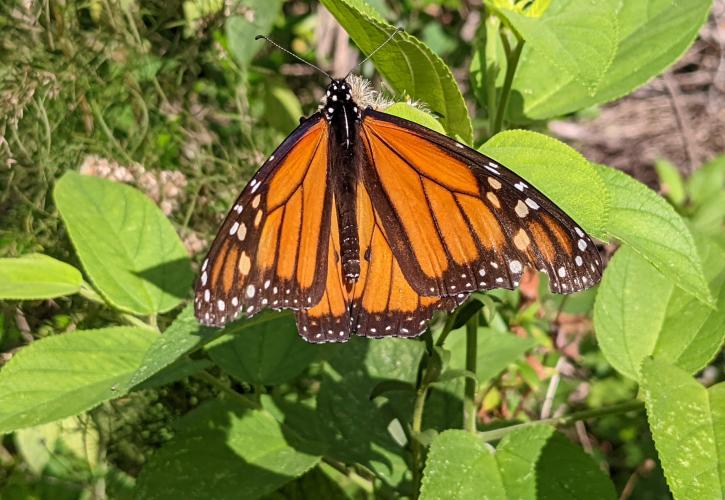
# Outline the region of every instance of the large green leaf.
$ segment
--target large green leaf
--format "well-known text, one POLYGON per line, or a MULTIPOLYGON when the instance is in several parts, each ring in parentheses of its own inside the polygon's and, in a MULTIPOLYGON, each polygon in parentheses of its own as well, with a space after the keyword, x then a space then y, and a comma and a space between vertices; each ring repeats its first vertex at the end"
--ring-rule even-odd
POLYGON ((213 342, 206 347, 208 354, 223 370, 241 381, 258 385, 276 385, 289 381, 305 369, 320 354, 320 347, 306 342, 298 335, 294 319, 291 314, 271 313, 266 321, 256 323, 242 332, 231 335, 226 335, 213 342))
POLYGON ((87 274, 109 303, 122 310, 140 314, 152 314, 169 310, 178 304, 189 292, 192 276, 187 253, 169 221, 155 204, 138 190, 126 185, 69 171, 56 184, 54 197, 73 244, 87 274))
MULTIPOLYGON (((423 102, 438 115, 448 134, 454 137, 459 136, 464 142, 471 143, 473 138, 472 125, 465 102, 452 73, 447 64, 418 39, 408 33, 402 32, 375 54, 372 59, 377 69, 388 82, 394 90, 423 102)), ((327 8, 345 29, 356 44, 365 54, 369 54, 383 43, 394 30, 375 10, 361 0, 322 0, 322 4, 327 8)))
POLYGON ((450 429, 438 435, 431 445, 427 458, 421 489, 420 500, 436 499, 461 500, 473 498, 488 499, 506 499, 507 495, 492 447, 473 434, 460 430, 450 429))
POLYGON ((498 134, 481 146, 480 151, 502 163, 528 181, 558 205, 592 235, 601 238, 606 236, 608 195, 607 187, 594 168, 581 154, 565 144, 557 140, 539 133, 521 130, 514 130, 498 134))
POLYGON ((124 395, 127 381, 138 367, 144 354, 154 339, 154 332, 141 328, 116 327, 97 330, 79 331, 45 338, 34 342, 17 353, 0 372, 0 433, 53 421, 80 413, 93 407, 104 401, 124 395))
POLYGON ((618 42, 617 3, 597 0, 567 0, 558 2, 540 17, 529 16, 512 9, 498 9, 498 13, 505 17, 526 42, 526 46, 540 58, 546 60, 548 64, 583 88, 589 97, 593 97, 602 83, 614 58, 618 42))
POLYGON ((261 34, 267 34, 271 29, 275 19, 280 11, 282 0, 236 0, 230 3, 233 14, 226 19, 225 28, 229 49, 234 58, 241 67, 247 67, 254 55, 264 46, 264 41, 255 41, 255 36, 261 34))
POLYGON ((639 367, 645 357, 653 355, 692 373, 704 367, 719 351, 725 336, 725 252, 713 243, 703 241, 699 246, 705 258, 705 269, 714 293, 718 298, 716 311, 675 286, 632 249, 625 245, 617 252, 607 267, 595 302, 594 319, 598 340, 604 356, 619 372, 635 380, 639 380, 639 367))
POLYGON ((646 359, 642 366, 642 390, 646 405, 649 424, 668 484, 675 498, 687 499, 722 498, 725 488, 725 383, 720 383, 707 389, 682 370, 658 359, 646 359))
POLYGON ((707 304, 713 304, 713 299, 704 276, 702 264, 692 235, 682 219, 666 201, 644 185, 620 171, 596 164, 596 170, 605 182, 610 194, 609 200, 607 233, 630 246, 647 260, 664 275, 683 289, 707 304))
POLYGON ((73 294, 79 291, 83 281, 81 274, 75 267, 42 254, 30 254, 17 258, 6 258, 0 259, 0 299, 11 300, 28 300, 53 298, 73 294))
POLYGON ((421 491, 421 499, 445 498, 450 500, 474 498, 527 500, 572 498, 609 499, 616 498, 614 487, 609 479, 600 471, 595 462, 579 448, 549 426, 536 425, 511 432, 499 444, 495 450, 477 435, 458 430, 447 430, 436 437, 431 446, 427 459, 421 491))
POLYGON ((263 314, 250 319, 239 320, 229 324, 223 329, 215 329, 200 325, 193 312, 193 305, 189 304, 177 317, 174 321, 161 335, 157 337, 144 356, 142 362, 129 381, 130 388, 158 374, 184 355, 224 335, 236 335, 248 329, 253 329, 275 319, 275 314, 263 314))
POLYGON ((320 457, 306 448, 307 443, 280 427, 279 423, 266 411, 256 410, 244 411, 227 401, 213 401, 186 415, 180 423, 176 436, 153 455, 137 480, 136 497, 150 500, 187 498, 192 499, 255 499, 274 491, 289 481, 300 476, 319 462, 320 457))
POLYGON ((567 1, 552 2, 541 18, 528 21, 536 30, 548 30, 551 40, 540 36, 525 45, 513 83, 512 114, 514 119, 546 119, 612 100, 627 94, 663 71, 686 51, 705 22, 712 0, 686 0, 675 2, 668 0, 643 0, 639 1, 601 0, 595 2, 567 1), (606 21, 600 27, 603 33, 591 33, 596 18, 588 18, 587 13, 593 9, 599 19, 606 21), (613 30, 617 34, 612 55, 609 39, 613 30), (601 64, 600 60, 606 61, 603 67, 590 72, 594 63, 601 64), (564 53, 554 52, 564 41, 567 45, 564 53), (589 54, 594 47, 599 47, 601 54, 589 54), (555 64, 552 60, 552 54, 560 59, 555 64), (535 26, 536 21, 541 24, 541 28, 535 26))

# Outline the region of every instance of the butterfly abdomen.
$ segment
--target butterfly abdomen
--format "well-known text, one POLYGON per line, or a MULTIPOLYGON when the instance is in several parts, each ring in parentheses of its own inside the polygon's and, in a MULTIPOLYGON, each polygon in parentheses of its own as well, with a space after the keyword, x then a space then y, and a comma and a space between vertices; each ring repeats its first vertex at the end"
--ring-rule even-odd
POLYGON ((335 80, 328 87, 323 105, 325 117, 330 124, 328 166, 328 175, 332 181, 337 213, 340 244, 339 250, 343 275, 348 283, 356 282, 360 275, 360 249, 358 231, 356 205, 356 192, 358 181, 358 169, 356 161, 357 142, 360 112, 355 101, 352 99, 350 86, 343 80, 335 80))

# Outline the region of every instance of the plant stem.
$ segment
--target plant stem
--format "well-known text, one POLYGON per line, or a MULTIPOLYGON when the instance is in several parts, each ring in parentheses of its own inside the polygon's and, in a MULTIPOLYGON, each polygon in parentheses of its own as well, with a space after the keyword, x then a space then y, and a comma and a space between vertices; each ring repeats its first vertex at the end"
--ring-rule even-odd
POLYGON ((485 23, 485 31, 486 35, 484 60, 486 80, 485 79, 489 127, 489 134, 493 135, 496 114, 496 80, 501 66, 498 60, 498 48, 499 32, 501 23, 499 18, 496 15, 488 14, 485 23))
POLYGON ((206 371, 203 370, 193 375, 193 376, 211 385, 228 395, 247 409, 260 409, 261 407, 258 403, 248 398, 222 383, 215 377, 206 371))
POLYGON ((516 430, 522 429, 536 425, 546 424, 558 427, 571 425, 578 421, 608 415, 644 410, 644 402, 637 400, 633 400, 614 405, 595 409, 585 410, 560 417, 556 417, 528 422, 509 426, 489 431, 479 432, 478 435, 485 441, 490 441, 499 440, 507 434, 516 430))
POLYGON ((423 412, 428 390, 428 386, 425 382, 417 391, 414 407, 412 421, 412 437, 411 442, 412 462, 413 484, 414 498, 418 497, 421 482, 423 455, 422 446, 418 439, 422 429, 423 412))
POLYGON ((501 38, 506 51, 507 59, 506 74, 500 100, 496 112, 496 117, 493 128, 491 131, 492 136, 496 134, 502 130, 503 118, 506 113, 513 80, 524 44, 524 40, 517 39, 517 45, 512 51, 505 33, 501 33, 501 38))
POLYGON ((355 471, 345 466, 345 465, 327 457, 323 457, 321 461, 333 468, 350 479, 354 483, 371 496, 374 492, 374 486, 372 482, 360 475, 355 471))
MULTIPOLYGON (((476 395, 477 381, 466 376, 465 380, 463 410, 463 427, 467 432, 476 433, 476 422, 477 414, 476 395)), ((476 373, 477 351, 478 313, 476 313, 466 322, 466 364, 465 369, 475 374, 476 373)))

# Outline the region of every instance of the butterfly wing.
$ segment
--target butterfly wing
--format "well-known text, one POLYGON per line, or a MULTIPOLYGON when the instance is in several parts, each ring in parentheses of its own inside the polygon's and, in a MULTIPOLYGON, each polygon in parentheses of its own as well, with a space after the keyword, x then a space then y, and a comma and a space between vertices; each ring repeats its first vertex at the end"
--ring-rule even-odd
MULTIPOLYGON (((332 223, 328 245, 328 259, 325 291, 320 301, 313 308, 296 310, 299 333, 307 340, 313 342, 346 341, 351 334, 374 337, 395 336, 411 337, 420 334, 436 310, 453 310, 461 301, 463 296, 457 298, 423 296, 413 289, 403 273, 399 262, 383 229, 384 223, 364 184, 359 182, 356 191, 356 217, 361 253, 359 278, 353 283, 345 280, 340 262, 340 240, 337 224, 332 223)), ((335 204, 333 203, 332 221, 336 220, 335 204)))
POLYGON ((549 275, 551 289, 558 293, 569 293, 588 288, 600 280, 602 271, 599 253, 590 239, 573 220, 541 193, 514 173, 493 160, 445 136, 403 119, 367 108, 363 115, 360 135, 370 168, 363 169, 363 177, 391 247, 408 282, 419 294, 434 296, 456 296, 477 290, 495 288, 514 288, 520 281, 523 268, 528 265, 549 275))
POLYGON ((195 315, 202 323, 218 327, 238 317, 241 312, 251 315, 266 307, 279 309, 309 307, 319 302, 325 289, 325 279, 328 259, 326 242, 330 239, 332 190, 328 178, 328 125, 319 112, 302 123, 277 149, 241 193, 225 220, 203 264, 195 289, 195 315))

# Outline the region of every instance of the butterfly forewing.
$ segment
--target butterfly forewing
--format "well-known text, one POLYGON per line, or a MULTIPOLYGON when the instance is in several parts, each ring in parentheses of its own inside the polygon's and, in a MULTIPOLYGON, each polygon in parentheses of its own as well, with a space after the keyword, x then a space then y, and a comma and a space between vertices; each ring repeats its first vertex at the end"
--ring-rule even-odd
POLYGON ((376 206, 385 220, 391 247, 397 250, 401 265, 410 283, 423 295, 456 296, 476 290, 495 288, 513 288, 519 284, 524 267, 528 265, 549 275, 552 291, 566 293, 586 289, 601 278, 601 264, 599 254, 591 240, 569 217, 542 194, 515 174, 491 159, 444 136, 405 120, 368 109, 364 114, 361 130, 362 140, 369 158, 364 176, 376 206))
POLYGON ((251 316, 262 308, 298 308, 318 303, 325 289, 324 273, 327 265, 327 246, 318 243, 329 239, 330 223, 331 191, 328 179, 327 124, 316 114, 299 126, 273 154, 243 191, 227 216, 203 264, 195 290, 195 310, 197 318, 205 324, 220 326, 244 313, 251 316))

